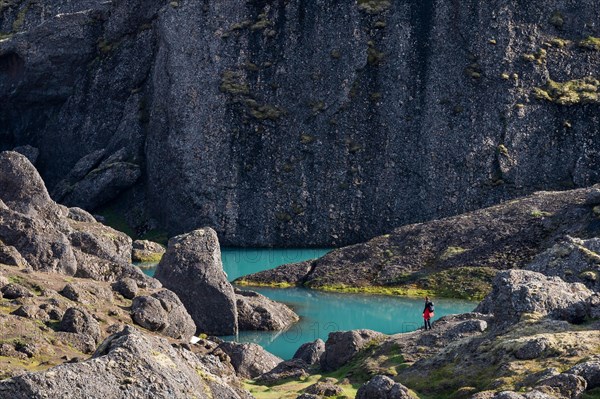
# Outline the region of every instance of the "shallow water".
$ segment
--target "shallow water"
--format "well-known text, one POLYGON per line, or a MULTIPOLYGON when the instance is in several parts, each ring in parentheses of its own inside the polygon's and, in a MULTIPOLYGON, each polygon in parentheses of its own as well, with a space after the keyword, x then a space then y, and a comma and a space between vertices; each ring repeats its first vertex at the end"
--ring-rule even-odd
MULTIPOLYGON (((241 342, 253 342, 259 344, 272 353, 285 359, 290 359, 301 344, 319 338, 326 340, 328 333, 334 331, 366 328, 389 334, 413 331, 422 326, 423 299, 390 296, 328 293, 300 288, 279 289, 273 288, 258 288, 250 287, 254 290, 274 300, 286 303, 292 307, 302 319, 285 332, 243 332, 236 336, 222 337, 228 340, 235 340, 241 342)), ((318 257, 328 253, 328 249, 241 249, 223 248, 222 253, 223 266, 231 281, 241 276, 272 268, 285 263, 297 262, 318 257)), ((436 311, 434 320, 444 315, 473 311, 476 302, 443 299, 435 300, 436 311)), ((155 272, 150 263, 143 271, 151 275, 155 272)))

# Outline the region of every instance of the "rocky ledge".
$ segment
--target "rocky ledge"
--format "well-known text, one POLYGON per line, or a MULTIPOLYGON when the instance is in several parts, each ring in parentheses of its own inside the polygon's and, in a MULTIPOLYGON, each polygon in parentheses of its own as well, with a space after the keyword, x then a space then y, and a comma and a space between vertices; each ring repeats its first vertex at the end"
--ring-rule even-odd
MULTIPOLYGON (((526 266, 540 253, 551 248, 558 242, 565 242, 559 247, 542 256, 546 266, 557 270, 548 274, 559 275, 571 282, 581 282, 591 287, 599 281, 597 269, 597 240, 583 241, 600 235, 600 185, 589 188, 559 192, 539 192, 527 197, 454 217, 401 227, 387 234, 363 243, 335 250, 317 260, 285 265, 241 278, 237 283, 249 285, 276 285, 281 286, 300 285, 311 288, 352 292, 356 291, 404 294, 434 294, 442 296, 481 299, 491 290, 491 282, 497 271, 526 266), (575 269, 559 266, 559 261, 563 264, 577 262, 575 269), (554 262, 545 262, 546 257, 553 257, 554 262), (578 237, 569 242, 567 236, 578 237)), ((531 265, 532 270, 541 270, 539 266, 531 265)))

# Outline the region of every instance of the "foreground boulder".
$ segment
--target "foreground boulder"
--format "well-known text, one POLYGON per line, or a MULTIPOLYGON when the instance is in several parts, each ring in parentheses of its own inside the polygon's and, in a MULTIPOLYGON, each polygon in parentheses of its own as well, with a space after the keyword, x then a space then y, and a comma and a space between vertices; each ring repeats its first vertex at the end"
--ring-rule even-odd
POLYGON ((414 399, 407 388, 401 384, 394 382, 391 378, 381 375, 377 375, 370 380, 365 384, 361 386, 357 392, 356 399, 414 399))
POLYGON ((600 387, 600 356, 596 355, 591 359, 585 362, 576 365, 570 369, 566 373, 578 375, 584 378, 587 383, 587 389, 594 389, 600 387))
POLYGON ((321 369, 324 371, 330 371, 335 370, 342 366, 354 357, 357 353, 368 345, 381 341, 385 337, 381 333, 370 330, 362 329, 364 330, 356 330, 341 332, 336 332, 330 333, 325 344, 325 351, 321 359, 321 369))
POLYGON ((273 369, 284 360, 268 352, 258 345, 253 343, 246 343, 242 344, 233 342, 223 342, 218 348, 230 357, 231 363, 236 371, 237 375, 243 378, 255 378, 273 369))
POLYGON ((187 309, 195 323, 199 332, 215 335, 229 335, 236 334, 238 330, 238 321, 235 292, 222 268, 220 248, 216 232, 209 228, 205 228, 171 238, 166 252, 156 270, 155 277, 167 288, 175 292, 187 309))
POLYGON ((29 265, 35 270, 58 273, 104 281, 115 281, 124 277, 129 277, 146 286, 155 286, 155 280, 148 278, 137 268, 131 265, 131 239, 125 234, 96 222, 92 216, 80 209, 70 209, 56 203, 49 196, 43 181, 35 168, 26 157, 15 152, 1 152, 0 160, 0 247, 9 247, 2 250, 3 257, 12 259, 8 263, 17 266, 29 265))
POLYGON ((132 306, 132 318, 135 323, 151 331, 155 331, 172 338, 189 341, 196 331, 196 327, 194 322, 177 296, 172 291, 166 290, 161 290, 149 296, 140 296, 133 299, 132 306))
POLYGON ((35 373, 28 373, 0 382, 0 397, 13 399, 52 398, 78 399, 89 398, 125 399, 138 398, 166 398, 187 399, 193 397, 200 399, 217 398, 239 399, 251 397, 238 387, 228 385, 219 377, 211 373, 198 357, 181 348, 175 349, 165 340, 145 335, 129 326, 125 330, 109 337, 103 342, 91 359, 80 363, 64 364, 43 372, 35 373))
POLYGON ((252 291, 235 289, 239 328, 241 330, 277 331, 285 329, 299 320, 299 316, 291 309, 287 305, 273 301, 262 295, 252 291))
POLYGON ((522 270, 510 270, 498 274, 493 283, 493 290, 478 307, 475 311, 494 314, 496 321, 500 323, 514 323, 519 321, 522 315, 529 313, 535 313, 543 316, 547 315, 554 318, 576 323, 584 321, 589 312, 586 300, 592 296, 592 292, 581 283, 567 283, 557 277, 547 277, 539 273, 522 270))

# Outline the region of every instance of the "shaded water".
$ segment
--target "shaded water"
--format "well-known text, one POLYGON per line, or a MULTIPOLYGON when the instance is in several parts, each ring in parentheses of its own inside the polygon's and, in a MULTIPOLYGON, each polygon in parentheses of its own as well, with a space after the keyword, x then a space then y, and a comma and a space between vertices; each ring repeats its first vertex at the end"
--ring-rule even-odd
MULTIPOLYGON (((366 328, 389 334, 413 331, 420 327, 422 322, 423 299, 374 295, 329 293, 297 288, 281 289, 252 287, 252 289, 272 299, 290 305, 302 319, 285 332, 242 332, 237 336, 222 337, 228 340, 258 343, 270 352, 285 359, 290 359, 301 344, 320 338, 326 341, 328 333, 334 331, 366 328)), ((230 280, 245 275, 272 268, 285 263, 297 262, 325 255, 330 250, 311 249, 240 249, 224 248, 222 252, 223 266, 230 280)), ((434 300, 436 307, 436 319, 447 314, 462 313, 472 311, 477 303, 468 301, 442 299, 434 300)), ((146 273, 152 275, 155 270, 145 269, 146 273)))

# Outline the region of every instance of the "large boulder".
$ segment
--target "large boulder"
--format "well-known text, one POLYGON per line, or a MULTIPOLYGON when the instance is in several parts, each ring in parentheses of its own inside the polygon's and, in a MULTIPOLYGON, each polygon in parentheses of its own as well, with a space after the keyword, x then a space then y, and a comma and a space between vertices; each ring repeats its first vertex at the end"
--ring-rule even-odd
POLYGON ((55 206, 47 191, 43 180, 31 162, 24 156, 16 152, 6 151, 0 153, 0 198, 9 209, 24 214, 33 214, 46 208, 55 206))
POLYGON ((567 236, 565 240, 553 246, 536 257, 530 264, 526 266, 526 269, 538 272, 548 276, 557 276, 568 282, 578 282, 597 292, 600 292, 600 270, 598 265, 600 264, 600 238, 595 238, 584 240, 567 236))
POLYGON ((177 339, 181 339, 189 341, 196 331, 196 327, 194 322, 177 296, 171 291, 164 289, 149 296, 142 296, 134 298, 132 304, 132 318, 135 323, 149 330, 158 332, 164 335, 177 339))
POLYGON ((301 359, 309 365, 319 365, 322 357, 325 352, 325 342, 320 339, 315 340, 315 341, 302 344, 297 350, 294 355, 292 359, 301 359))
POLYGON ((582 322, 588 315, 588 306, 586 301, 593 293, 581 283, 566 283, 558 277, 547 277, 540 273, 522 270, 511 270, 498 273, 493 282, 493 290, 477 308, 475 312, 493 313, 497 323, 513 323, 518 322, 523 314, 534 313, 572 322, 582 322))
POLYGON ((43 372, 25 374, 0 382, 0 397, 13 399, 50 398, 78 399, 87 398, 127 399, 136 398, 162 398, 185 399, 193 397, 200 399, 219 398, 238 399, 250 397, 248 393, 239 388, 239 384, 227 383, 218 376, 211 373, 198 357, 185 349, 172 347, 168 341, 145 335, 128 326, 125 330, 109 337, 102 343, 92 358, 84 362, 64 364, 43 372))
POLYGON ((255 378, 273 369, 284 360, 268 352, 258 345, 253 343, 246 343, 242 344, 233 342, 224 342, 217 347, 230 357, 231 363, 236 371, 237 375, 243 378, 255 378))
POLYGON ((235 289, 239 328, 241 330, 277 331, 286 329, 291 325, 299 320, 299 316, 294 311, 284 304, 271 300, 264 296, 253 291, 235 289))
POLYGON ((216 232, 209 228, 205 228, 171 238, 166 252, 156 270, 155 277, 167 288, 176 293, 183 303, 195 322, 199 332, 216 335, 229 335, 236 334, 238 330, 238 321, 235 292, 232 286, 228 281, 222 266, 220 248, 216 232))
POLYGON ((389 377, 381 375, 377 375, 359 388, 357 392, 356 399, 412 399, 414 398, 406 387, 401 384, 395 382, 389 377))
POLYGON ((321 369, 324 371, 330 371, 335 370, 342 366, 350 360, 366 346, 383 339, 384 335, 375 331, 363 329, 364 330, 354 330, 342 332, 334 332, 330 333, 325 344, 325 351, 321 359, 321 369))

